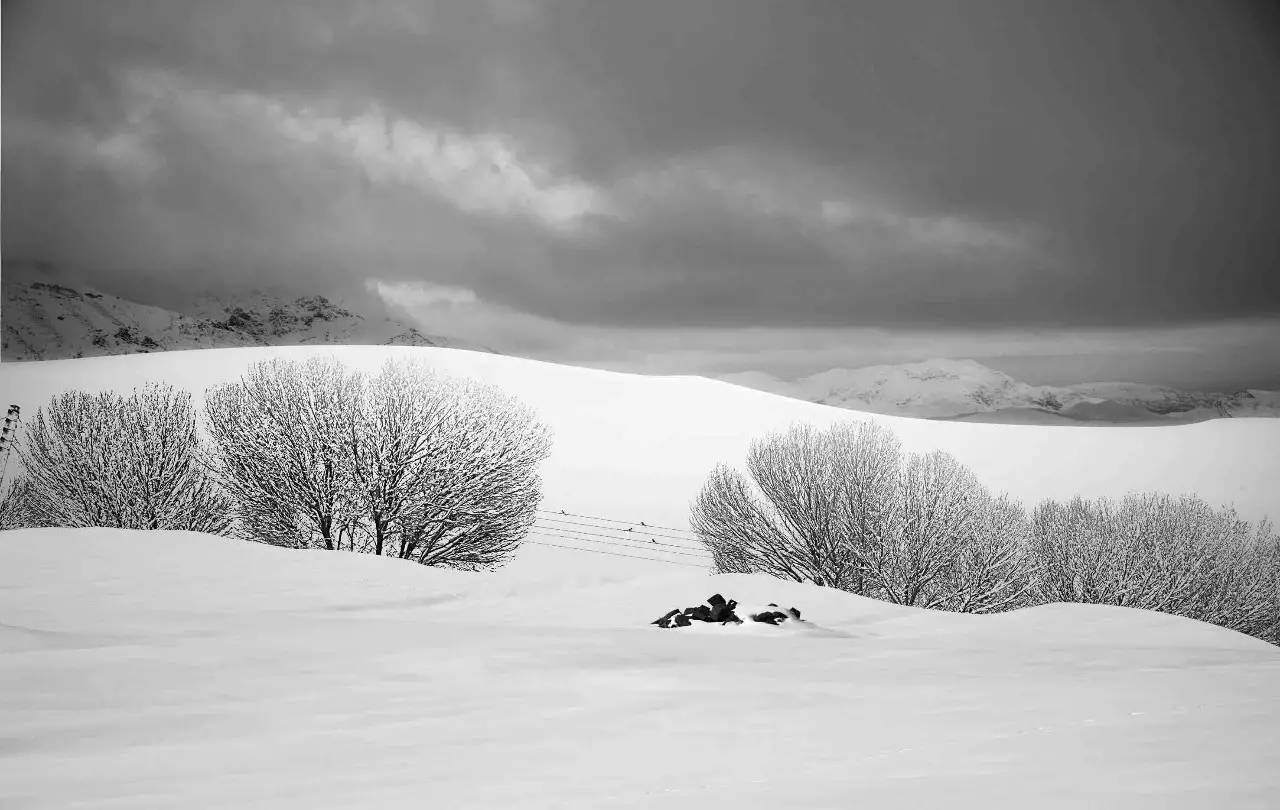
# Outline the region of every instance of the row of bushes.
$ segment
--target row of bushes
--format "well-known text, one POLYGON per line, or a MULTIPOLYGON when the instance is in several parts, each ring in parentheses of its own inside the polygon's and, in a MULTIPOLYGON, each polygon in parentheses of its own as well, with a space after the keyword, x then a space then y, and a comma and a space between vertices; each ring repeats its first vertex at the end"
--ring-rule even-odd
MULTIPOLYGON (((0 493, 0 526, 98 526, 201 531, 291 547, 358 551, 468 569, 490 568, 508 559, 533 524, 540 498, 539 464, 550 453, 550 433, 527 408, 495 389, 435 374, 421 365, 388 363, 375 375, 360 374, 331 359, 273 360, 255 364, 238 381, 209 388, 199 414, 190 394, 154 384, 128 395, 64 393, 38 412, 19 449, 25 473, 0 493)), ((1196 498, 1141 493, 1120 499, 1045 501, 1031 510, 984 487, 971 472, 947 453, 906 454, 891 431, 874 423, 848 423, 821 430, 801 425, 753 443, 744 474, 723 465, 713 470, 692 507, 690 524, 713 557, 715 571, 764 573, 906 605, 982 614, 1049 602, 1085 602, 1147 608, 1199 619, 1280 643, 1280 541, 1267 523, 1254 525, 1196 498)))
POLYGON ((752 444, 745 474, 725 466, 714 469, 692 507, 691 526, 712 554, 718 572, 755 572, 832 587, 894 603, 963 612, 993 612, 1051 602, 1081 602, 1145 608, 1198 619, 1280 643, 1280 540, 1267 522, 1253 526, 1229 508, 1214 508, 1197 498, 1137 493, 1120 499, 1045 501, 1028 514, 1018 502, 989 492, 968 469, 947 453, 905 454, 892 431, 873 423, 850 423, 822 431, 803 425, 752 444))
POLYGON ((537 466, 550 453, 550 433, 528 409, 493 388, 436 374, 422 365, 390 362, 372 377, 352 370, 334 360, 316 358, 303 362, 273 360, 255 364, 240 380, 206 390, 203 412, 198 415, 190 394, 154 383, 129 394, 71 392, 56 398, 36 415, 19 450, 26 474, 10 485, 0 506, 0 527, 45 526, 188 530, 227 535, 288 547, 360 551, 467 569, 491 568, 508 558, 533 522, 541 494, 537 466))

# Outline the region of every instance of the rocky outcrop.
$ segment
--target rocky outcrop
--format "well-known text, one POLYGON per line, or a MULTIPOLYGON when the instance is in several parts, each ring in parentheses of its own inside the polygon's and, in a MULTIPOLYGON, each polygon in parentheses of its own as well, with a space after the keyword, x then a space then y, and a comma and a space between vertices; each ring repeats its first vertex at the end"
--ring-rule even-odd
POLYGON ((179 312, 54 282, 24 280, 24 272, 10 273, 10 264, 5 262, 2 311, 3 342, 0 357, 5 362, 56 359, 156 351, 278 345, 393 345, 462 348, 489 352, 493 350, 472 343, 424 333, 398 320, 363 315, 317 294, 289 299, 254 293, 235 301, 203 299, 192 304, 190 312, 179 312))
MULTIPOLYGON (((737 613, 738 603, 717 593, 708 598, 705 604, 690 607, 674 609, 651 623, 660 627, 669 629, 689 626, 696 621, 708 623, 729 624, 741 624, 745 621, 737 613)), ((745 612, 748 621, 777 625, 787 621, 801 621, 800 611, 794 607, 782 608, 775 603, 769 603, 765 609, 753 612, 745 612)))

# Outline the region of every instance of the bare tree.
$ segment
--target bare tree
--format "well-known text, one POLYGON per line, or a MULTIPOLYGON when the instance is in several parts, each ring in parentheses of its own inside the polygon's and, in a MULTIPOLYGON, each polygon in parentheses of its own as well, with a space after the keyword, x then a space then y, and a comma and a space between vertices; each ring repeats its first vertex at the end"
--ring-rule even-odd
POLYGON ((353 491, 359 513, 358 529, 363 539, 362 549, 378 555, 394 552, 403 558, 407 541, 403 531, 405 523, 415 513, 430 468, 444 457, 450 428, 456 421, 458 407, 457 384, 434 374, 420 363, 404 364, 388 361, 377 376, 361 389, 357 418, 350 423, 347 449, 350 454, 353 491))
POLYGON ((937 586, 960 552, 960 540, 970 533, 976 513, 975 483, 970 473, 944 452, 927 455, 912 454, 902 469, 893 502, 893 519, 888 523, 886 532, 869 545, 865 553, 865 566, 885 600, 899 604, 939 607, 940 598, 937 586))
POLYGON ((532 526, 541 497, 541 481, 537 468, 551 451, 551 433, 526 406, 491 387, 469 382, 419 376, 416 386, 435 422, 423 445, 427 449, 411 464, 404 499, 394 525, 397 556, 425 564, 476 570, 494 567, 509 558, 532 526))
POLYGON ((242 532, 251 539, 285 547, 340 549, 345 538, 351 548, 356 505, 351 488, 349 441, 350 428, 357 416, 361 378, 334 359, 311 358, 304 362, 275 359, 254 363, 239 381, 215 387, 206 392, 206 425, 216 449, 211 465, 233 499, 234 515, 242 532))
POLYGON ((904 462, 899 443, 890 431, 873 423, 851 423, 820 431, 803 425, 753 443, 746 465, 762 501, 744 475, 721 465, 712 472, 692 508, 691 525, 711 551, 717 571, 757 572, 834 587, 903 604, 976 612, 1004 609, 1016 605, 1026 591, 1021 507, 1006 498, 994 498, 965 467, 946 454, 911 455, 904 462))
POLYGON ((821 432, 805 424, 752 443, 747 460, 748 473, 764 499, 759 499, 745 476, 723 465, 713 471, 692 509, 692 525, 710 549, 718 571, 764 572, 778 577, 807 581, 860 593, 867 592, 867 555, 872 547, 882 543, 893 519, 901 453, 899 443, 891 432, 873 422, 842 424, 821 432))
POLYGON ((1103 498, 1090 501, 1077 498, 1065 504, 1046 500, 1034 511, 1031 553, 1034 568, 1033 587, 1038 601, 1098 603, 1154 610, 1198 619, 1280 643, 1280 542, 1268 522, 1251 525, 1230 508, 1215 509, 1197 497, 1145 493, 1128 495, 1119 501, 1103 498))
POLYGON ((837 424, 828 430, 834 442, 831 451, 838 466, 835 479, 840 492, 839 511, 852 552, 844 573, 834 584, 855 593, 883 596, 883 586, 868 569, 879 550, 891 543, 902 517, 902 452, 900 443, 892 431, 873 422, 837 424))
POLYGON ((0 531, 32 527, 36 525, 27 515, 25 507, 26 501, 29 496, 29 483, 25 475, 14 478, 0 488, 0 531))
POLYGON ((958 552, 944 572, 938 588, 942 601, 936 606, 959 612, 986 613, 1008 610, 1031 604, 1030 561, 1027 551, 1027 541, 1030 529, 1026 514, 1021 504, 1004 495, 996 497, 984 491, 981 495, 981 504, 970 532, 958 539, 958 552))
POLYGON ((201 465, 199 436, 190 395, 166 385, 150 384, 126 397, 113 393, 70 392, 55 398, 38 412, 19 451, 27 477, 21 504, 25 519, 36 525, 73 527, 102 526, 136 529, 171 529, 221 533, 229 528, 228 499, 201 465))
POLYGON ((533 522, 541 492, 537 466, 550 452, 550 435, 529 410, 493 389, 435 374, 421 364, 389 362, 370 380, 328 359, 299 364, 277 360, 253 366, 240 382, 210 390, 207 400, 208 424, 219 453, 214 465, 236 500, 235 512, 246 536, 295 548, 317 546, 399 556, 425 564, 477 569, 499 564, 513 552, 533 522))

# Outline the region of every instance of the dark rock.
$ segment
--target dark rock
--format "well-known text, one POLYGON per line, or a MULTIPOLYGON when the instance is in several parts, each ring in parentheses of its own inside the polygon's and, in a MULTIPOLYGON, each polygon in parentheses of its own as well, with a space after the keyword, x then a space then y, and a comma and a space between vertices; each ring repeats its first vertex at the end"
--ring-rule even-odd
POLYGON ((737 602, 733 600, 727 600, 720 594, 713 594, 705 604, 679 609, 674 609, 652 623, 664 628, 689 626, 693 621, 724 624, 735 623, 742 623, 743 619, 736 614, 737 602))
POLYGON ((695 620, 702 621, 711 621, 711 608, 706 605, 698 605, 698 606, 687 608, 683 611, 683 615, 695 620))
POLYGON ((669 627, 674 616, 678 615, 681 611, 678 609, 673 609, 663 616, 651 623, 664 627, 669 627))
POLYGON ((726 623, 729 622, 740 622, 734 611, 737 605, 736 601, 732 600, 725 602, 717 593, 709 602, 712 606, 709 621, 726 623), (715 600, 720 600, 717 605, 715 600))
POLYGON ((767 611, 762 613, 755 614, 751 617, 755 622, 765 623, 776 626, 789 618, 788 614, 780 611, 767 611))

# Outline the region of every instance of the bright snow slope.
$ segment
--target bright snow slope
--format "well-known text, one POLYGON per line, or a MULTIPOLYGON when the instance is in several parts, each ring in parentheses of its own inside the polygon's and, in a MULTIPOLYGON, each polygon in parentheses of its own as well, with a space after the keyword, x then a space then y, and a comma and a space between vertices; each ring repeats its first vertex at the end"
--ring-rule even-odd
MULTIPOLYGON (((753 577, 710 577, 693 569, 532 546, 496 575, 467 575, 347 553, 295 552, 192 534, 47 529, 0 533, 0 807, 446 808, 750 808, 915 807, 1274 807, 1280 784, 1274 751, 1280 750, 1280 651, 1240 634, 1160 614, 1092 606, 1049 606, 989 618, 903 609, 819 588, 753 577), (747 603, 774 601, 802 608, 811 626, 656 629, 646 622, 718 591, 747 603)), ((535 406, 557 432, 557 448, 545 468, 547 507, 682 526, 688 501, 715 462, 739 462, 752 436, 800 420, 826 424, 857 415, 704 380, 640 378, 458 351, 329 348, 187 352, 0 366, 0 401, 17 401, 29 415, 59 389, 121 388, 160 378, 199 392, 265 356, 329 353, 372 369, 386 356, 420 354, 445 369, 495 382, 535 406)), ((1240 419, 1169 428, 1040 428, 875 418, 895 428, 911 450, 942 446, 970 464, 988 484, 1027 498, 1158 488, 1236 501, 1247 514, 1274 513, 1280 473, 1276 421, 1240 419)))
MULTIPOLYGON (((274 356, 297 358, 330 354, 354 366, 375 371, 387 357, 420 357, 443 371, 491 382, 530 404, 555 431, 555 449, 543 468, 544 508, 620 520, 687 528, 688 507, 711 469, 719 462, 741 467, 752 439, 800 420, 822 426, 866 417, 892 427, 909 451, 945 450, 955 455, 993 489, 1008 492, 1030 505, 1044 497, 1121 495, 1134 489, 1197 493, 1212 503, 1234 503, 1246 518, 1280 517, 1280 419, 1231 419, 1168 427, 1052 427, 944 422, 868 414, 796 400, 698 377, 647 377, 557 365, 504 356, 442 348, 325 346, 248 348, 159 353, 0 365, 0 404, 18 403, 28 421, 52 395, 68 388, 125 390, 150 380, 166 380, 199 396, 209 385, 237 378, 251 362, 274 356)), ((530 545, 513 564, 541 568, 550 562, 587 570, 634 570, 639 561, 530 545)))
POLYGON ((906 808, 1273 808, 1279 791, 1280 650, 1240 634, 1162 614, 1097 606, 1048 606, 988 618, 926 612, 768 578, 677 573, 625 579, 540 580, 515 571, 470 576, 350 553, 298 552, 187 533, 44 529, 0 533, 0 805, 9 808, 549 808, 906 808), (772 600, 800 606, 811 625, 660 629, 646 623, 669 608, 697 602, 714 590, 750 602, 772 600))

